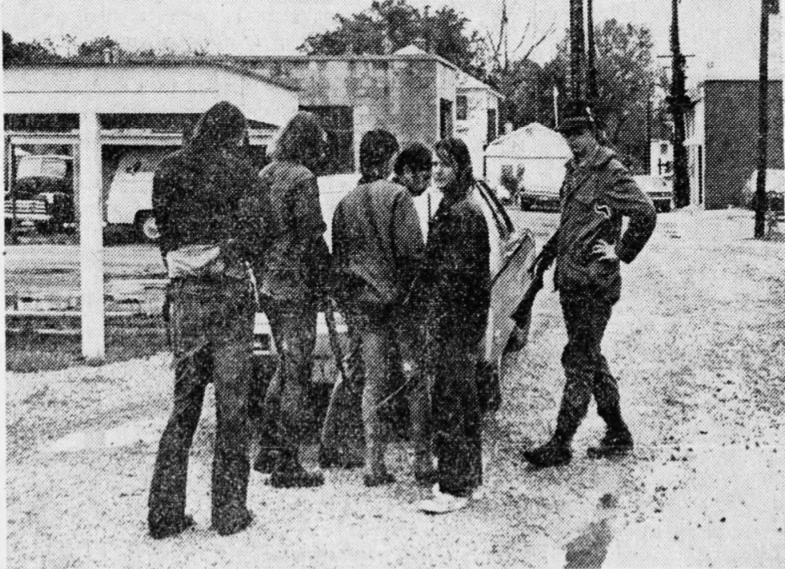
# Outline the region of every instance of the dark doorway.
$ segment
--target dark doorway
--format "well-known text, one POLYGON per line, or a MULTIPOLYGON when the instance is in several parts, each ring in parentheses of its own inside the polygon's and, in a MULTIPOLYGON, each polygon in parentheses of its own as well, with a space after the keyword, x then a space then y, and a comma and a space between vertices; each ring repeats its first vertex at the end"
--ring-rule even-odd
POLYGON ((698 203, 701 204, 704 202, 703 189, 703 146, 698 146, 698 203))
POLYGON ((440 99, 440 138, 445 138, 453 135, 453 102, 446 99, 440 99))

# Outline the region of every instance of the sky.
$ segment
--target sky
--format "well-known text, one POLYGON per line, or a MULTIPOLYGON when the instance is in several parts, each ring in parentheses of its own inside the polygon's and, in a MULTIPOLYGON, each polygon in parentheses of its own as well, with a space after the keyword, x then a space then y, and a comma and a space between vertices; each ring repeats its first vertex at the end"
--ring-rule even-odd
MULTIPOLYGON (((352 14, 370 7, 371 0, 71 0, 56 2, 49 0, 2 0, 2 27, 18 40, 27 41, 49 37, 56 40, 67 34, 75 36, 77 43, 108 34, 130 48, 205 48, 210 52, 249 55, 280 55, 297 53, 296 49, 308 35, 335 27, 334 14, 352 14)), ((682 0, 680 9, 683 52, 696 55, 689 59, 688 77, 691 83, 709 76, 720 78, 756 78, 759 43, 760 0, 682 0)), ((556 31, 532 54, 532 59, 542 63, 550 58, 569 21, 567 0, 507 0, 510 29, 510 46, 514 47, 529 22, 529 37, 523 49, 555 24, 556 31)), ((652 30, 657 54, 667 55, 669 48, 670 0, 594 0, 595 23, 614 17, 619 21, 648 26, 652 30)), ((503 0, 408 0, 419 9, 430 4, 433 9, 446 5, 464 14, 470 21, 469 27, 484 35, 489 31, 497 35, 503 0)), ((779 78, 782 74, 782 15, 771 19, 771 74, 779 78)), ((661 65, 669 65, 668 59, 659 59, 661 65)))

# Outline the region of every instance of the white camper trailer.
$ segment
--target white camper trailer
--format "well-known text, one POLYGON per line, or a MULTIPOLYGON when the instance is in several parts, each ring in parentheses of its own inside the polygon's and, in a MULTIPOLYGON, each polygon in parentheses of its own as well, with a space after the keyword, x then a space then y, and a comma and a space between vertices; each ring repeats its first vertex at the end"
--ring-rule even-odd
POLYGON ((532 123, 503 136, 489 144, 485 151, 486 178, 492 186, 503 186, 504 178, 517 180, 513 199, 519 203, 522 209, 529 209, 536 206, 555 206, 558 210, 559 192, 565 173, 565 165, 572 155, 568 145, 560 134, 538 123, 532 123))

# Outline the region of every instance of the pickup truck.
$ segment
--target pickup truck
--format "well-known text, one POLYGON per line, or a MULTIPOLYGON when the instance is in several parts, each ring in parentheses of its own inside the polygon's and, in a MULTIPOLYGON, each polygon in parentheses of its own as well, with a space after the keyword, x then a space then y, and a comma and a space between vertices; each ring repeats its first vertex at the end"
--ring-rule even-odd
POLYGON ((17 174, 13 190, 4 192, 4 215, 6 231, 10 230, 12 220, 16 220, 17 226, 34 226, 39 233, 48 233, 72 227, 75 220, 73 182, 73 157, 65 155, 30 155, 20 157, 17 167, 17 174))

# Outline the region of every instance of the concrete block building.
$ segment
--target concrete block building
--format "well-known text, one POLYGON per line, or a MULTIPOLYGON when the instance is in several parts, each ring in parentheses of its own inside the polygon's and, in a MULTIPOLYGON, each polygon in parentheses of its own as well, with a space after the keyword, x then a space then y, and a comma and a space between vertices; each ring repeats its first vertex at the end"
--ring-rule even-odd
MULTIPOLYGON (((745 183, 757 168, 758 152, 758 81, 713 79, 702 82, 692 95, 694 105, 686 117, 686 124, 691 196, 691 204, 701 205, 707 209, 715 209, 744 205, 743 192, 745 183)), ((768 169, 783 169, 783 92, 781 79, 769 80, 768 110, 769 114, 768 151, 768 169)))
POLYGON ((379 127, 395 134, 402 146, 415 141, 431 145, 444 136, 455 135, 464 139, 471 150, 476 172, 482 174, 482 154, 484 146, 498 134, 498 102, 502 96, 486 85, 464 73, 447 60, 412 46, 388 55, 305 56, 234 56, 232 62, 257 73, 291 82, 299 87, 299 107, 319 115, 334 143, 335 149, 327 174, 357 171, 359 164, 359 142, 365 132, 379 127))

